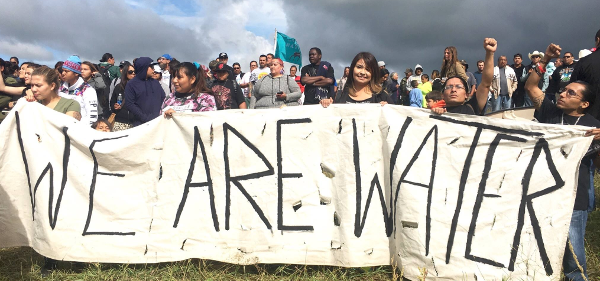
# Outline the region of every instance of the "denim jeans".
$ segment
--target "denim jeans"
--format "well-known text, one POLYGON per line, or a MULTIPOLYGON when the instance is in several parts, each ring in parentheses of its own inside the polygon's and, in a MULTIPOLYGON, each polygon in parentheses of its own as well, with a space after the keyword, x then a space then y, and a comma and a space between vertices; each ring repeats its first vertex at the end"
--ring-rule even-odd
POLYGON ((524 100, 523 107, 532 107, 533 105, 532 101, 530 99, 528 94, 526 93, 524 97, 524 100))
POLYGON ((493 107, 493 111, 498 111, 503 109, 507 109, 511 108, 512 104, 512 98, 507 95, 499 95, 496 99, 493 95, 491 98, 492 105, 493 107))
POLYGON ((590 166, 590 187, 588 191, 589 200, 588 207, 588 213, 594 211, 596 203, 595 202, 595 195, 594 180, 594 176, 596 169, 596 168, 593 163, 593 161, 590 162, 592 162, 590 166))
POLYGON ((563 266, 565 278, 567 280, 572 280, 579 281, 584 279, 571 250, 569 246, 569 242, 571 243, 578 262, 582 269, 586 279, 587 279, 587 269, 584 244, 584 239, 586 224, 588 216, 587 210, 574 210, 572 216, 570 225, 568 239, 563 260, 563 266))

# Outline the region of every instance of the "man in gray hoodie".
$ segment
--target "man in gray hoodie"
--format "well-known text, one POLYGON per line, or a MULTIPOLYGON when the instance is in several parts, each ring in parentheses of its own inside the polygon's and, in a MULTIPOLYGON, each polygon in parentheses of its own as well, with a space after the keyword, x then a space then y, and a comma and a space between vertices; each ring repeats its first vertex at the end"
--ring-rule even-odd
POLYGON ((419 64, 418 63, 415 67, 415 71, 414 74, 409 77, 407 83, 407 89, 409 92, 414 88, 411 86, 411 82, 416 80, 420 86, 421 82, 422 84, 421 77, 423 70, 422 66, 419 64))

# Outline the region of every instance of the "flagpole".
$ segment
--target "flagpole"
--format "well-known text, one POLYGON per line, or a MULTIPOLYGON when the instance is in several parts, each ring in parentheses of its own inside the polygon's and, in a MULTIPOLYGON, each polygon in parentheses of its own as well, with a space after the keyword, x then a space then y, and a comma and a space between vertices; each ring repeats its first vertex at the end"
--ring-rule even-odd
POLYGON ((277 52, 276 51, 277 43, 277 29, 275 28, 274 43, 274 48, 273 53, 277 52))

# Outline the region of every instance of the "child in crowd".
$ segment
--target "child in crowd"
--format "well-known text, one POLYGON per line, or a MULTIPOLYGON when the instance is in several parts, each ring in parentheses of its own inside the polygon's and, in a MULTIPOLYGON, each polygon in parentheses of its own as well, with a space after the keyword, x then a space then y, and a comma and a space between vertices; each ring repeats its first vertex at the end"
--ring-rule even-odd
POLYGON ((103 119, 99 119, 99 120, 93 123, 91 127, 96 130, 99 131, 106 132, 110 132, 112 131, 111 126, 107 120, 103 119))
POLYGON ((442 97, 442 93, 439 91, 434 90, 428 93, 425 98, 427 106, 428 109, 435 108, 445 107, 446 105, 442 97))
POLYGON ((412 89, 409 93, 409 104, 411 107, 415 107, 422 108, 423 102, 423 96, 422 92, 418 87, 419 83, 420 82, 416 80, 412 80, 411 83, 412 89))

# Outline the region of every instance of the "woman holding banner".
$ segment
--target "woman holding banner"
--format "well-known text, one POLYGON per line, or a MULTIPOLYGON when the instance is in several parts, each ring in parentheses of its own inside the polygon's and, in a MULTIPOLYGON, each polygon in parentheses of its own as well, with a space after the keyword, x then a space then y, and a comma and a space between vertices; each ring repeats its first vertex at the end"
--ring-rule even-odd
POLYGON ((162 105, 162 111, 166 119, 172 116, 174 112, 191 112, 216 111, 215 97, 210 94, 212 92, 206 86, 205 74, 202 67, 198 68, 192 63, 188 62, 184 62, 174 71, 173 80, 175 91, 167 96, 162 105))
MULTIPOLYGON (((34 70, 31 76, 31 90, 35 98, 38 102, 47 107, 54 110, 65 114, 79 120, 81 119, 80 108, 80 104, 76 101, 72 99, 63 98, 59 96, 58 92, 60 85, 59 72, 46 66, 41 66, 34 70)), ((42 275, 46 276, 57 267, 57 261, 53 259, 45 257, 44 259, 45 263, 42 269, 42 275)))
POLYGON ((42 66, 33 70, 31 81, 31 90, 34 96, 41 104, 54 110, 65 114, 79 120, 81 119, 80 106, 78 102, 74 100, 60 97, 58 93, 60 82, 59 76, 57 71, 46 66, 42 66))
POLYGON ((339 103, 343 104, 356 103, 380 103, 382 106, 389 103, 393 103, 390 96, 387 94, 380 84, 381 78, 381 73, 376 59, 371 53, 365 52, 361 52, 355 56, 351 64, 345 87, 341 93, 336 96, 335 101, 331 98, 321 100, 321 105, 326 108, 332 103, 339 103))

